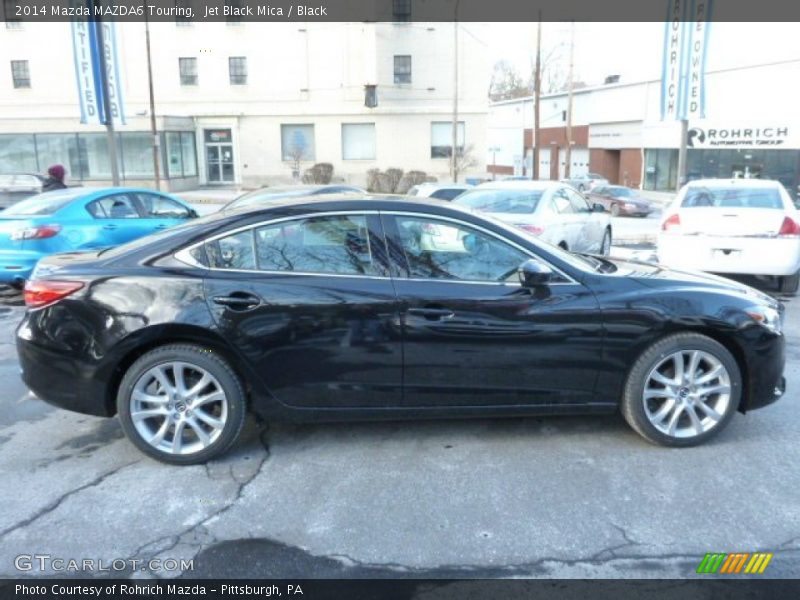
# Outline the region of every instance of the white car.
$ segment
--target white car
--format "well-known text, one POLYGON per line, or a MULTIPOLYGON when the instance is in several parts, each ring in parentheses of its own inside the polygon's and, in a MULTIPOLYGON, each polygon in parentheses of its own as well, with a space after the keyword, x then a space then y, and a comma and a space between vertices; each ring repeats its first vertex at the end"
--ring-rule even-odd
POLYGON ((471 184, 426 182, 413 186, 407 193, 408 196, 432 198, 449 201, 454 199, 465 191, 474 188, 471 184))
POLYGON ((800 280, 800 217, 789 195, 781 183, 776 181, 748 179, 711 180, 694 180, 682 188, 669 208, 665 210, 658 239, 658 252, 659 262, 671 268, 723 273, 778 276, 781 292, 790 293, 797 291, 800 280))
POLYGON ((545 241, 571 251, 607 255, 611 248, 612 232, 609 214, 602 205, 593 205, 580 193, 569 185, 554 181, 499 181, 483 183, 456 198, 454 204, 488 213, 495 218, 518 227, 545 241))

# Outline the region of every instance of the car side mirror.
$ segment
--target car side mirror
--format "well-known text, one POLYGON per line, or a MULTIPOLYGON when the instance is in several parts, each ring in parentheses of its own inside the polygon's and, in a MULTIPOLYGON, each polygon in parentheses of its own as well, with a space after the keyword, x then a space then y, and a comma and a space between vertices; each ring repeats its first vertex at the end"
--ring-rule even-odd
POLYGON ((592 207, 592 211, 595 212, 606 212, 606 209, 604 205, 600 203, 594 203, 592 207))
POLYGON ((553 277, 553 270, 548 266, 534 259, 529 259, 522 264, 519 268, 518 273, 521 285, 525 288, 535 288, 549 284, 553 277))
POLYGON ((198 212, 194 209, 189 209, 189 211, 187 217, 188 218, 198 218, 199 216, 198 212))

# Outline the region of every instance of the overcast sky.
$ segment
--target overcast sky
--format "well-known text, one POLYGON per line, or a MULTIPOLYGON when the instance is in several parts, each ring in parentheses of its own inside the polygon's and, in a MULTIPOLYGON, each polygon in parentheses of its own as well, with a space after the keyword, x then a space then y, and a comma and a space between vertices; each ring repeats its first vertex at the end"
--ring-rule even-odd
MULTIPOLYGON (((606 75, 619 74, 624 82, 660 78, 663 47, 664 23, 575 23, 575 79, 591 85, 601 83, 606 75)), ((790 59, 800 59, 800 23, 715 23, 711 25, 707 67, 708 71, 790 59)), ((511 60, 520 70, 529 70, 535 49, 536 23, 495 23, 486 25, 484 36, 491 62, 503 59, 511 60)), ((543 50, 560 42, 564 44, 565 66, 568 53, 571 25, 567 23, 543 23, 543 50)), ((800 85, 800 68, 797 80, 790 82, 776 82, 776 93, 796 93, 800 85)))

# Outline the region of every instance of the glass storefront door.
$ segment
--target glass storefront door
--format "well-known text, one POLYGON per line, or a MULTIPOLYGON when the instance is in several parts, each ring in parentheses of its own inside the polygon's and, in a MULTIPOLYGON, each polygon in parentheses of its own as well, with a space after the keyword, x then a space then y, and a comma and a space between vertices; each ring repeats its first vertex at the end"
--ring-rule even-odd
POLYGON ((228 129, 205 130, 206 175, 208 183, 233 183, 235 179, 234 176, 234 158, 233 145, 231 139, 231 131, 228 129))

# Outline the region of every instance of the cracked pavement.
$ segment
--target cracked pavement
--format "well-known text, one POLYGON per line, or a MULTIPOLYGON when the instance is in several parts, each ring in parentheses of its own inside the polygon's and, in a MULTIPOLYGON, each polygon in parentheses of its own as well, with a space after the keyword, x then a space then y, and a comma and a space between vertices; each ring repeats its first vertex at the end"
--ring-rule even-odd
POLYGON ((30 396, 18 377, 13 331, 23 309, 0 305, 0 471, 4 479, 0 492, 0 577, 54 575, 50 570, 16 571, 13 560, 20 554, 44 554, 63 559, 194 559, 193 571, 173 572, 128 569, 121 574, 134 577, 561 577, 690 577, 705 552, 776 552, 767 572, 772 577, 800 577, 800 453, 797 402, 800 383, 800 299, 787 299, 787 395, 771 407, 734 417, 728 429, 709 444, 693 449, 663 449, 645 443, 617 416, 305 425, 247 423, 243 440, 228 456, 204 466, 172 467, 147 459, 125 440, 117 422, 57 410, 30 396))

